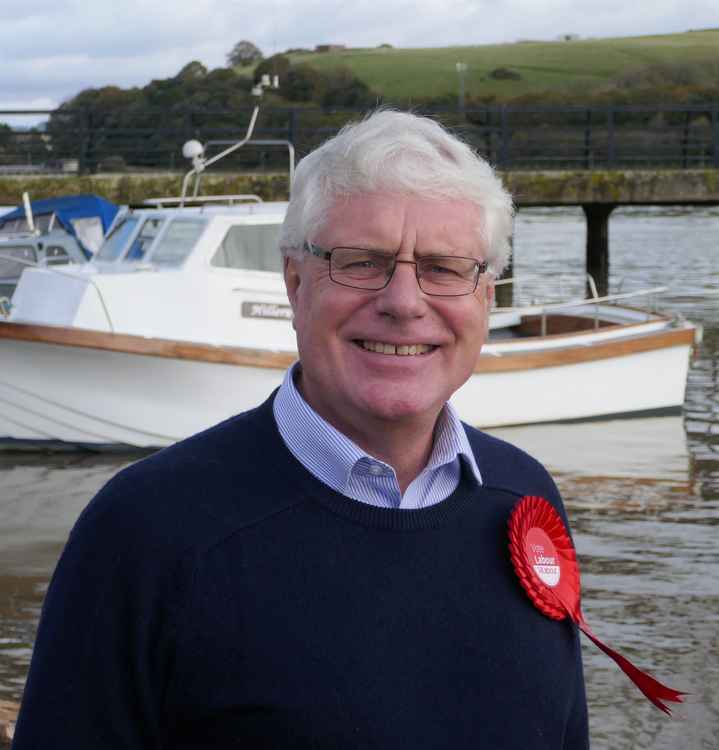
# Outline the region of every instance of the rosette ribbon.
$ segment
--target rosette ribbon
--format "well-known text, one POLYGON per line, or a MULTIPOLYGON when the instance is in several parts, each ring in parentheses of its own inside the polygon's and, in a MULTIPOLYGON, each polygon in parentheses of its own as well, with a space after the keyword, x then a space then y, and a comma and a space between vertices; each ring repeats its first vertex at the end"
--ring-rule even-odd
POLYGON ((508 522, 510 556, 514 568, 524 589, 536 607, 549 618, 561 620, 568 616, 594 644, 617 663, 620 668, 655 706, 669 715, 671 710, 664 701, 681 703, 684 693, 668 687, 634 665, 626 658, 601 641, 592 631, 581 610, 580 580, 578 563, 572 542, 561 518, 556 510, 545 498, 537 496, 524 496, 513 509, 508 522))

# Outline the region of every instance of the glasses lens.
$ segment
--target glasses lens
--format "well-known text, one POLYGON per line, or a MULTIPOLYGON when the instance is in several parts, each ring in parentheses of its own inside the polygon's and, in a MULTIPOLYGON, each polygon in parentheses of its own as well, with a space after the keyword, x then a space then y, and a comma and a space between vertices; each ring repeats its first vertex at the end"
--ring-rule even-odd
POLYGON ((472 292, 476 287, 478 276, 478 264, 474 259, 449 256, 436 256, 421 258, 417 264, 420 287, 428 294, 447 295, 460 295, 472 292))
POLYGON ((333 281, 348 286, 365 289, 380 289, 385 286, 393 264, 393 256, 375 251, 352 248, 336 248, 332 250, 330 262, 330 276, 333 281))

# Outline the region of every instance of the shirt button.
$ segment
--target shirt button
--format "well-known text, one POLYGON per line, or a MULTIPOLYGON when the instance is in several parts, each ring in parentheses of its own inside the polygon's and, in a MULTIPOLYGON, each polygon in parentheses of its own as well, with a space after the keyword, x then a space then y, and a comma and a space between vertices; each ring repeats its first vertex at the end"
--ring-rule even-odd
POLYGON ((384 468, 377 464, 371 464, 369 468, 370 473, 375 476, 379 476, 384 474, 384 468))

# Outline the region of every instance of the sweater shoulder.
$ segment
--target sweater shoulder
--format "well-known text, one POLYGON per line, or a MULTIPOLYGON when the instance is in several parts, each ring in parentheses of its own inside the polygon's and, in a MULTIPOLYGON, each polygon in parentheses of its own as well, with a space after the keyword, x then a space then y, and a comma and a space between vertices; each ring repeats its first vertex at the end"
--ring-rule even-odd
POLYGON ((485 487, 509 492, 518 496, 531 495, 543 496, 561 508, 561 502, 559 492, 549 472, 539 461, 518 447, 501 439, 497 438, 464 423, 464 427, 481 473, 485 487))
POLYGON ((269 400, 256 409, 242 413, 128 466, 113 477, 91 501, 81 515, 71 534, 75 535, 89 529, 93 533, 111 533, 113 537, 126 535, 136 543, 144 542, 161 551, 165 547, 195 547, 281 511, 297 502, 277 466, 291 459, 275 427, 271 404, 269 400))

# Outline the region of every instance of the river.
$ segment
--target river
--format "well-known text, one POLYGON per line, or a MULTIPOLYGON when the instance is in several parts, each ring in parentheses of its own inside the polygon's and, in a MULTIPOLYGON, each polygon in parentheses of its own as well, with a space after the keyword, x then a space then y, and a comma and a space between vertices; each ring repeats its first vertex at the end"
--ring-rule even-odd
MULTIPOLYGON (((592 744, 594 750, 690 750, 719 747, 719 360, 719 209, 618 209, 610 219, 611 291, 669 285, 660 307, 701 324, 705 333, 690 370, 684 416, 503 429, 493 431, 534 453, 550 467, 563 494, 571 520, 581 568, 584 614, 598 636, 662 681, 690 694, 671 720, 649 704, 612 661, 585 639, 583 644, 592 744)), ((44 592, 72 523, 94 492, 133 456, 0 454, 0 699, 20 700, 44 592)), ((580 210, 538 209, 519 212, 515 243, 515 273, 520 301, 559 299, 582 294, 584 286, 584 220, 580 210)))

